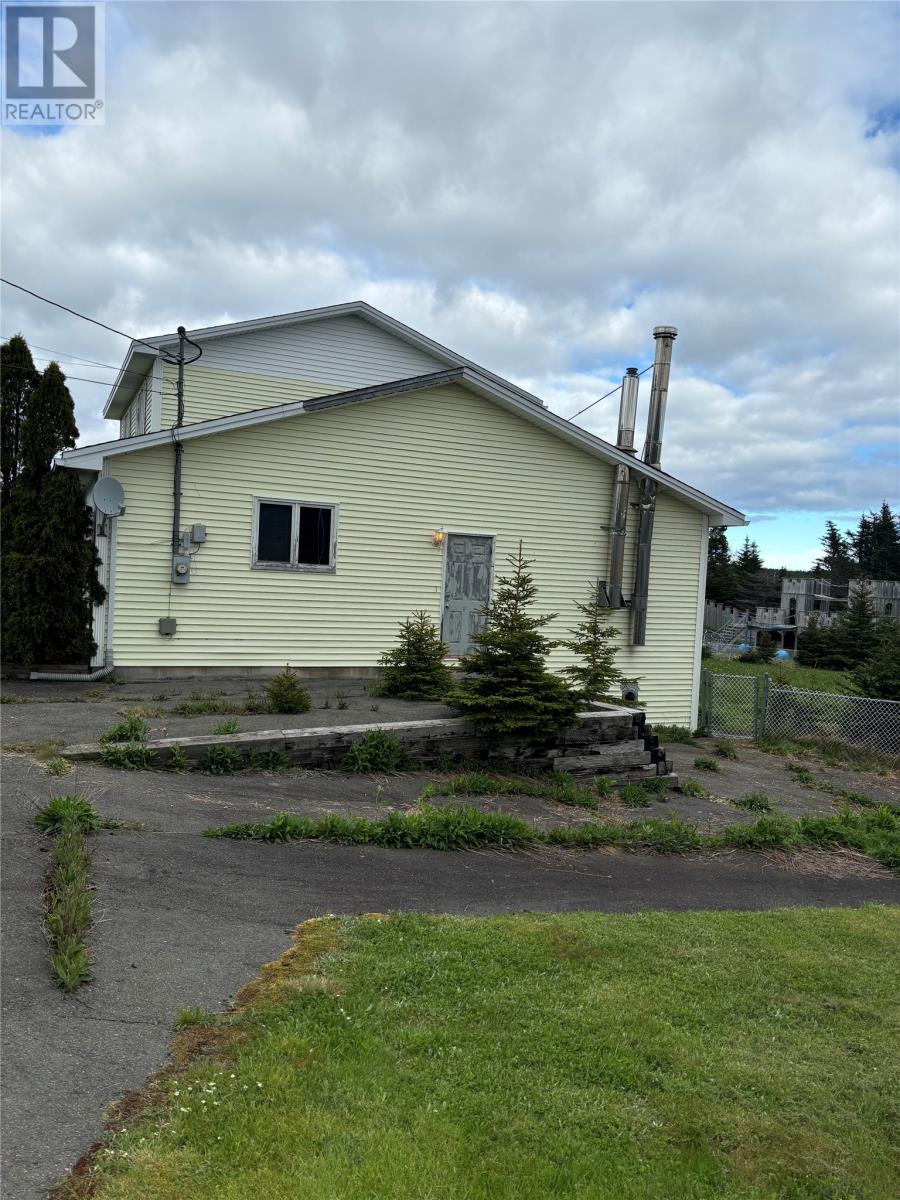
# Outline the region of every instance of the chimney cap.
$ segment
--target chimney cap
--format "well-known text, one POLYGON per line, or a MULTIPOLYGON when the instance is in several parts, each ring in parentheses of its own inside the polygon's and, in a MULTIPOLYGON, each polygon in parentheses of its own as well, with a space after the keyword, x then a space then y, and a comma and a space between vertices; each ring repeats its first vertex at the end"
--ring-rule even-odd
POLYGON ((653 334, 654 338, 666 337, 670 337, 674 338, 678 336, 678 332, 677 327, 660 325, 653 328, 653 334))

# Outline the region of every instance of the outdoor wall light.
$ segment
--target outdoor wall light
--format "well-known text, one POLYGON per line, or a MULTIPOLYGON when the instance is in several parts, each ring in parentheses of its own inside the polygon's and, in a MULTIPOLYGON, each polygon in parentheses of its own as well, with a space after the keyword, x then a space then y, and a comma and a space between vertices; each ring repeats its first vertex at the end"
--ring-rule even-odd
POLYGON ((432 544, 437 547, 443 546, 446 536, 445 530, 441 529, 439 530, 435 530, 432 534, 432 544))

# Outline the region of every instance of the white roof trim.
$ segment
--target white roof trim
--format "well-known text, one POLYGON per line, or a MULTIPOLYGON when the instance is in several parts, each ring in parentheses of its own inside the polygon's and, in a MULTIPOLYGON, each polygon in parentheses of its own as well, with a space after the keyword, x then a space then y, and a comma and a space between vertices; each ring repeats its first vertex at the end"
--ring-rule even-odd
MULTIPOLYGON (((382 397, 457 383, 480 395, 514 411, 520 416, 606 461, 628 466, 636 476, 654 479, 659 485, 709 516, 712 525, 742 526, 748 523, 742 513, 606 442, 562 417, 515 396, 506 387, 500 387, 485 373, 465 367, 457 370, 416 377, 250 411, 182 426, 177 432, 177 439, 183 442, 202 437, 303 415, 310 416, 333 409, 382 397)), ((176 441, 176 429, 161 431, 64 451, 55 459, 59 465, 84 470, 102 470, 104 459, 176 441)))
MULTIPOLYGON (((390 333, 409 344, 432 355, 448 365, 470 367, 484 375, 500 387, 526 399, 536 405, 543 407, 543 402, 540 398, 502 378, 363 301, 352 302, 203 328, 188 331, 188 336, 195 341, 205 341, 292 324, 305 323, 343 316, 357 316, 390 333)), ((132 343, 105 405, 104 416, 109 416, 115 400, 125 400, 129 387, 119 387, 134 356, 145 356, 148 366, 154 358, 147 347, 155 347, 160 353, 178 344, 177 334, 166 334, 132 343)))

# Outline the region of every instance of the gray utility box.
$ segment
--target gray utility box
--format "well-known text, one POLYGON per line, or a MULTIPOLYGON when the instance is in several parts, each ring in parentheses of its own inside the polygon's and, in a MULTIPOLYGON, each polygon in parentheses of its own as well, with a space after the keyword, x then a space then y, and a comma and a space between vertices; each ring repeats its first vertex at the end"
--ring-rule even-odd
POLYGON ((174 554, 172 562, 172 582, 176 584, 187 584, 190 578, 191 560, 190 555, 184 554, 174 554))
POLYGON ((175 636, 177 624, 175 618, 171 617, 164 617, 159 619, 158 626, 160 635, 165 636, 175 636))

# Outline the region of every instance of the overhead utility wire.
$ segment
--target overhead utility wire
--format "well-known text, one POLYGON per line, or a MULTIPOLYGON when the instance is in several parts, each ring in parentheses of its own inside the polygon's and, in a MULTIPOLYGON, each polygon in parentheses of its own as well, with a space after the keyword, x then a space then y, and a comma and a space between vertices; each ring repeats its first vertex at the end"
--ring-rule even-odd
MULTIPOLYGON (((619 384, 618 386, 612 389, 604 395, 593 401, 583 408, 566 419, 571 421, 584 413, 594 406, 615 393, 621 390, 623 384, 619 384)), ((652 362, 649 366, 638 372, 638 376, 642 375, 653 368, 652 362)))
MULTIPOLYGON (((66 372, 62 372, 66 380, 71 380, 96 384, 108 388, 112 386, 111 380, 97 380, 73 375, 66 372)), ((15 370, 20 371, 28 371, 27 367, 19 365, 8 365, 3 368, 4 373, 15 370)), ((42 373, 36 369, 36 374, 42 373)))
MULTIPOLYGON (((79 364, 95 365, 99 367, 115 370, 121 369, 114 365, 95 360, 69 352, 64 352, 28 341, 30 350, 43 351, 53 357, 53 361, 67 361, 79 364)), ((14 335, 0 334, 0 338, 8 340, 14 335)))
POLYGON ((126 338, 133 342, 147 347, 157 353, 167 354, 160 347, 154 346, 140 338, 135 337, 95 319, 54 300, 50 299, 8 279, 0 277, 0 282, 5 284, 46 303, 116 334, 126 338))

